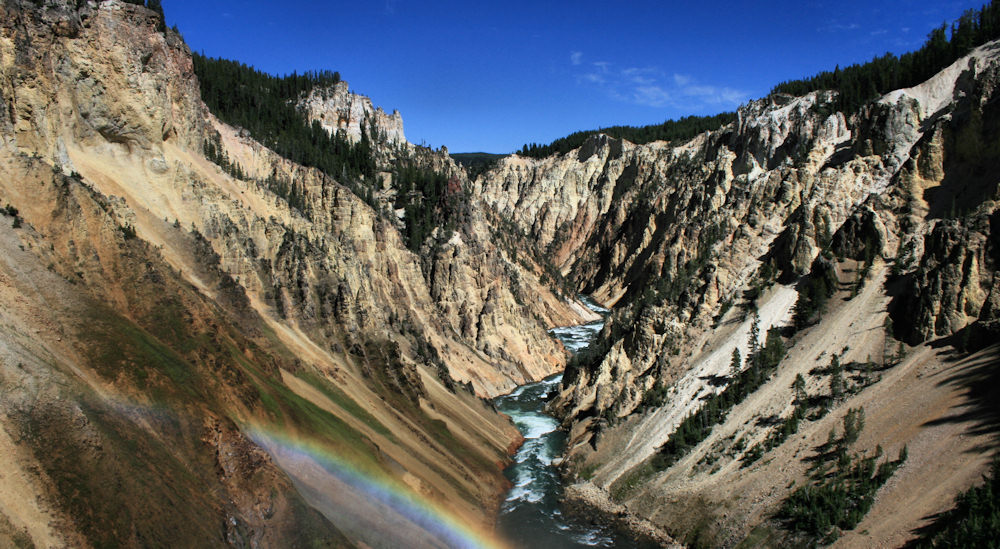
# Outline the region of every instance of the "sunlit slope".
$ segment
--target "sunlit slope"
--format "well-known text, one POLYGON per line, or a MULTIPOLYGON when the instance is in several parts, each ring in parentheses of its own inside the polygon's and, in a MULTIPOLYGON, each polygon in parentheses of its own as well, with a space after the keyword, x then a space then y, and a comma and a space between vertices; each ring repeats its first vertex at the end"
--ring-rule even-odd
MULTIPOLYGON (((500 257, 458 235, 432 264, 436 278, 429 276, 421 257, 407 249, 394 223, 327 175, 289 162, 215 119, 201 104, 188 50, 177 34, 157 30, 158 15, 133 4, 111 1, 91 5, 4 3, 0 53, 4 70, 0 199, 4 240, 1 422, 6 433, 0 531, 3 541, 41 545, 145 545, 150 540, 174 539, 183 545, 343 546, 358 543, 489 543, 488 531, 507 483, 500 472, 519 436, 515 428, 474 393, 491 394, 560 369, 564 351, 545 334, 546 321, 587 318, 545 289, 531 307, 516 304, 512 286, 499 283, 500 257), (292 176, 308 191, 309 204, 294 208, 255 179, 257 172, 292 176), (209 136, 219 136, 251 174, 237 180, 205 157, 203 144, 209 136), (386 509, 359 528, 347 509, 386 509), (442 316, 463 295, 480 308, 442 316), (337 498, 324 500, 315 486, 341 487, 337 498), (462 334, 465 317, 478 320, 462 334)), ((527 269, 521 281, 529 289, 539 280, 527 269)))

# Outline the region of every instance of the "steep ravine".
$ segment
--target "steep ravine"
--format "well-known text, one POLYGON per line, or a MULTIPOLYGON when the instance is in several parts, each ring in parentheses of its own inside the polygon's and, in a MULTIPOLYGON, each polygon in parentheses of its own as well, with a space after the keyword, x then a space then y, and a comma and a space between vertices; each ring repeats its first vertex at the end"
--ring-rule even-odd
MULTIPOLYGON (((634 542, 604 525, 564 512, 562 484, 557 458, 565 449, 566 433, 559 430, 559 421, 544 412, 544 407, 559 386, 562 376, 558 374, 539 382, 522 386, 513 392, 495 399, 498 410, 510 416, 525 440, 504 473, 513 485, 501 508, 498 524, 498 535, 519 547, 633 547, 634 542)), ((587 324, 554 328, 550 331, 574 354, 586 347, 603 326, 603 321, 599 320, 587 324)), ((586 304, 593 311, 605 315, 608 311, 588 300, 586 304)))
MULTIPOLYGON (((513 392, 495 399, 496 407, 511 418, 526 439, 504 473, 513 484, 501 508, 497 529, 502 539, 519 547, 597 547, 650 548, 674 544, 665 534, 612 506, 599 507, 573 496, 568 497, 564 488, 564 469, 561 456, 565 450, 567 434, 559 425, 559 421, 545 410, 562 381, 562 373, 542 381, 522 386, 513 392)), ((604 326, 603 319, 585 324, 553 328, 550 332, 556 336, 570 352, 576 354, 587 348, 604 326)), ((604 317, 610 312, 587 297, 580 297, 588 308, 604 317)))
POLYGON ((854 450, 893 454, 908 446, 911 459, 881 493, 870 515, 886 517, 904 500, 908 508, 890 522, 862 522, 874 544, 899 545, 985 470, 986 458, 972 448, 992 446, 992 428, 977 429, 975 419, 947 419, 983 404, 973 395, 963 396, 962 372, 994 360, 991 354, 963 355, 997 340, 998 298, 1000 119, 1000 44, 993 42, 980 47, 920 85, 890 93, 852 113, 836 112, 833 91, 799 97, 776 95, 740 107, 736 122, 686 141, 638 145, 597 135, 577 150, 540 160, 509 156, 474 182, 481 200, 545 253, 574 287, 616 307, 600 336, 597 354, 567 373, 551 408, 569 431, 565 463, 587 493, 591 488, 693 545, 734 545, 746 538, 777 545, 788 541, 772 518, 793 486, 806 482, 808 460, 851 408, 865 407, 869 424, 854 450), (707 397, 727 385, 733 347, 746 356, 751 317, 758 310, 761 336, 774 324, 788 353, 775 373, 678 461, 661 470, 651 465, 679 424, 707 397), (793 379, 801 373, 808 394, 821 399, 830 393, 829 365, 833 356, 855 369, 848 396, 837 397, 824 415, 806 420, 792 436, 764 445, 794 410, 793 379), (918 481, 941 475, 943 490, 924 496, 918 481), (938 406, 913 412, 921 401, 938 406))

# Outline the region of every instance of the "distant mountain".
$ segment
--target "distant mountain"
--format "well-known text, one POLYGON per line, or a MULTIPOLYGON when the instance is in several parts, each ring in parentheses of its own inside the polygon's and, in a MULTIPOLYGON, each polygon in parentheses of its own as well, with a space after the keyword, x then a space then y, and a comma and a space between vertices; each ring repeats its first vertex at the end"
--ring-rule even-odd
POLYGON ((475 152, 471 153, 450 153, 449 156, 457 163, 465 168, 468 173, 470 178, 474 178, 492 166, 500 159, 509 155, 480 152, 475 152))

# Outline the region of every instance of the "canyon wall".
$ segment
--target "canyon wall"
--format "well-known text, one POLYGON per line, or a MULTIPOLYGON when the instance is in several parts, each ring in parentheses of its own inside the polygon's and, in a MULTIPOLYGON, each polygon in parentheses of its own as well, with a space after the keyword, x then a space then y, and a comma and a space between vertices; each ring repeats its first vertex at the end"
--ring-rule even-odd
MULTIPOLYGON (((0 3, 0 101, 0 200, 4 241, 1 429, 6 456, 2 490, 17 496, 0 507, 0 540, 28 540, 41 545, 100 545, 111 540, 136 546, 183 531, 193 544, 296 546, 439 542, 404 502, 413 499, 487 537, 507 483, 500 472, 521 436, 485 399, 561 370, 567 355, 546 329, 591 318, 584 308, 540 284, 541 268, 496 249, 481 212, 470 211, 456 231, 439 230, 416 253, 403 244, 402 221, 388 209, 361 199, 331 175, 293 163, 217 119, 202 103, 189 49, 153 10, 125 2, 35 2, 12 0, 0 3), (244 173, 235 179, 204 155, 206 141, 215 142, 244 173), (293 181, 303 198, 294 208, 264 182, 275 175, 293 181), (370 523, 353 523, 348 509, 371 504, 370 523), (343 499, 306 489, 327 482, 343 499), (372 500, 387 491, 403 494, 402 499, 372 500)), ((302 109, 352 136, 365 124, 379 129, 374 154, 386 176, 392 159, 405 155, 467 184, 464 174, 445 154, 406 144, 398 114, 387 115, 340 84, 307 99, 302 109)), ((393 184, 385 177, 382 194, 392 196, 393 184)))
MULTIPOLYGON (((1000 158, 996 102, 1000 46, 990 42, 914 88, 895 91, 853 113, 838 112, 835 92, 815 92, 799 98, 779 94, 741 106, 735 122, 685 141, 636 144, 598 134, 570 153, 539 159, 510 156, 475 181, 476 191, 487 206, 535 241, 575 287, 615 309, 598 341, 565 371, 562 393, 551 406, 571 433, 565 464, 568 478, 590 485, 691 543, 734 544, 771 519, 790 486, 805 479, 804 469, 784 467, 804 459, 808 440, 838 424, 842 412, 817 422, 747 470, 742 465, 793 408, 792 380, 802 373, 813 395, 827 390, 825 369, 832 356, 864 363, 892 363, 897 355, 914 352, 893 382, 882 382, 880 392, 896 390, 907 399, 934 401, 937 394, 913 380, 913 369, 942 374, 957 365, 930 351, 943 343, 974 350, 997 340, 997 162, 1000 158), (772 327, 780 328, 790 352, 775 375, 678 464, 659 470, 651 466, 680 423, 731 380, 733 350, 746 357, 772 327), (823 280, 832 301, 817 306, 801 296, 823 280), (751 340, 755 320, 760 340, 751 340)), ((919 475, 957 466, 952 493, 984 469, 984 459, 954 465, 955 454, 936 460, 929 445, 919 475)), ((917 440, 931 432, 900 419, 908 409, 882 407, 878 422, 886 429, 910 425, 917 440)), ((867 442, 894 452, 907 441, 876 431, 867 442)), ((859 395, 838 403, 837 411, 872 399, 859 386, 859 395)), ((884 540, 905 541, 907 529, 898 523, 884 540)), ((946 507, 945 498, 919 508, 946 507)), ((939 391, 958 390, 942 381, 939 391)), ((919 415, 931 425, 940 418, 919 415)))

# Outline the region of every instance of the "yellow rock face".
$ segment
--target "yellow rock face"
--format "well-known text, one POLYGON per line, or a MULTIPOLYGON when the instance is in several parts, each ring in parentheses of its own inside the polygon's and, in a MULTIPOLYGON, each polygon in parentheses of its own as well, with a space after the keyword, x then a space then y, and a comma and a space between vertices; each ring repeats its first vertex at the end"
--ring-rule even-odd
MULTIPOLYGON (((101 541, 120 535, 117 519, 139 527, 130 544, 166 525, 192 522, 213 536, 281 545, 316 534, 337 537, 346 527, 326 520, 338 513, 299 493, 304 472, 263 450, 254 432, 275 432, 413 494, 462 522, 489 528, 507 483, 500 473, 521 436, 483 400, 561 370, 567 355, 546 328, 590 319, 585 309, 560 298, 538 280, 542 271, 529 262, 520 264, 493 243, 481 212, 474 209, 468 226, 419 255, 405 247, 395 218, 377 212, 328 175, 290 162, 213 117, 201 102, 189 52, 177 34, 157 32, 155 13, 115 0, 77 7, 75 2, 25 8, 16 3, 0 4, 0 95, 0 203, 18 209, 19 229, 5 216, 1 235, 16 259, 0 266, 7 290, 0 294, 12 330, 0 333, 3 390, 33 380, 20 399, 0 402, 0 424, 21 436, 10 440, 22 456, 4 467, 5 489, 40 502, 15 513, 0 506, 0 541, 25 536, 46 547, 55 539, 101 541), (127 516, 99 504, 88 518, 58 472, 66 468, 60 456, 82 446, 93 447, 93 458, 75 462, 85 483, 99 483, 109 471, 98 464, 127 460, 132 447, 148 460, 176 463, 178 470, 145 469, 142 461, 123 463, 123 472, 192 497, 191 516, 127 516), (244 181, 231 178, 202 155, 204 139, 215 136, 248 176, 244 181), (304 189, 306 205, 294 210, 259 181, 274 173, 289 177, 304 189), (73 421, 95 426, 48 446, 30 433, 38 418, 47 418, 48 434, 72 432, 73 421), (47 516, 64 521, 55 531, 44 525, 47 516), (156 423, 164 409, 170 429, 156 423)), ((422 150, 426 162, 465 177, 446 155, 422 150)), ((122 498, 137 507, 162 494, 124 490, 122 498)))

